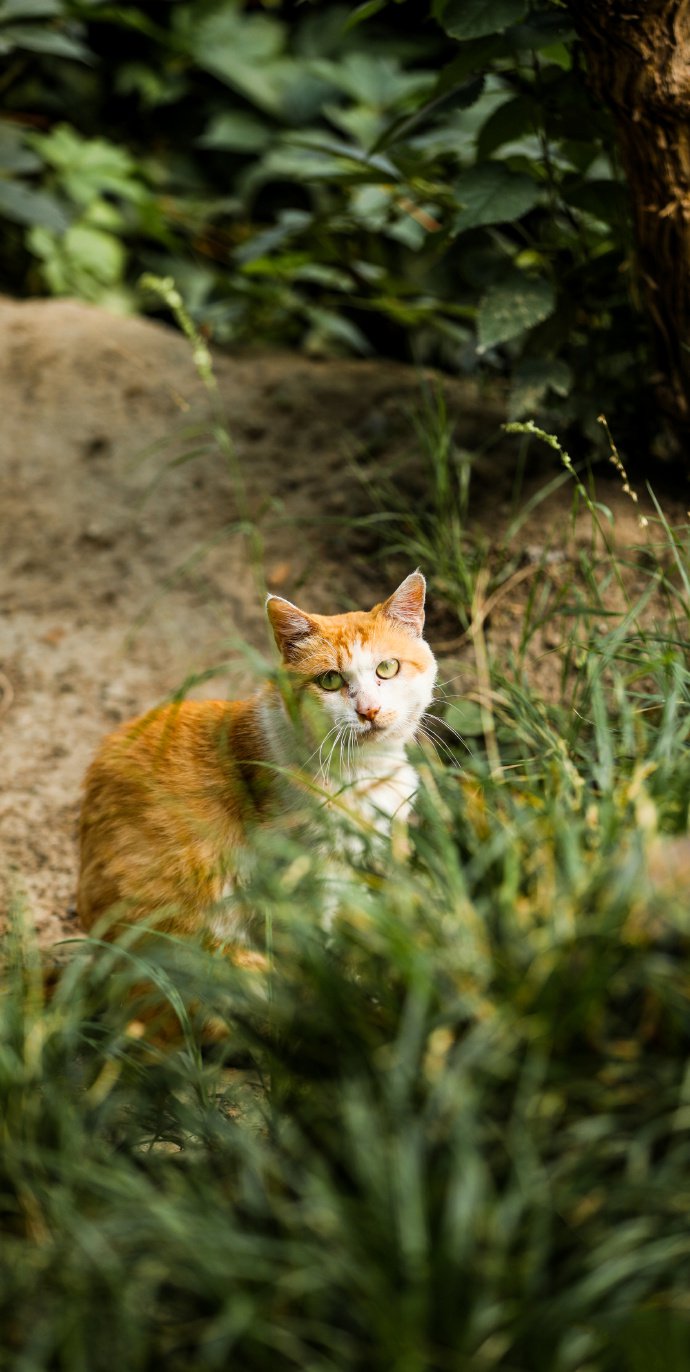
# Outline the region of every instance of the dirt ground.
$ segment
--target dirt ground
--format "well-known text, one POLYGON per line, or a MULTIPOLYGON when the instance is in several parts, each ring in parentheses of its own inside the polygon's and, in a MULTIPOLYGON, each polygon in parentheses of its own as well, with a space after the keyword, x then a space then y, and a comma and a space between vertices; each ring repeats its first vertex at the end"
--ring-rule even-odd
MULTIPOLYGON (((255 653, 270 653, 262 605, 265 584, 321 613, 375 602, 411 567, 377 559, 375 525, 353 530, 349 516, 371 512, 365 487, 352 470, 354 460, 366 471, 406 456, 413 481, 421 481, 411 414, 420 404, 421 378, 413 369, 385 361, 313 360, 281 353, 218 357, 218 405, 235 443, 229 460, 213 437, 213 403, 193 371, 189 347, 175 331, 150 321, 117 318, 75 301, 0 301, 0 759, 4 784, 0 798, 0 871, 4 908, 19 898, 45 945, 77 932, 73 909, 80 782, 102 734, 193 680, 191 695, 230 696, 250 688, 259 666, 255 653)), ((587 531, 567 532, 573 490, 566 484, 539 506, 514 535, 511 554, 518 573, 490 616, 494 647, 517 642, 531 565, 551 547, 555 566, 587 531)), ((497 541, 509 518, 515 440, 503 440, 478 464, 471 518, 490 544, 497 541)), ((446 380, 443 385, 462 445, 472 451, 498 435, 502 405, 469 382, 446 380)), ((645 544, 651 532, 639 528, 638 513, 613 472, 602 497, 613 512, 619 545, 645 544)), ((471 647, 432 608, 430 642, 461 667, 471 647)), ((672 523, 684 518, 686 494, 679 490, 664 506, 672 523)), ((524 499, 545 479, 542 467, 529 471, 524 499)), ((536 635, 532 652, 546 660, 555 647, 536 635)))

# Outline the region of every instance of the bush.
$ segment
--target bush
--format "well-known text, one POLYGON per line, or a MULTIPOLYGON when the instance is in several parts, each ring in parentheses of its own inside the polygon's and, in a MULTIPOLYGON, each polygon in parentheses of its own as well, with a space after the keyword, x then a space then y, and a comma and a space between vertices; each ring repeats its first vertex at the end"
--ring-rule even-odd
POLYGON ((618 432, 644 390, 646 347, 629 298, 629 220, 626 195, 613 161, 611 129, 588 97, 580 53, 565 10, 551 0, 437 0, 432 12, 405 4, 260 6, 216 0, 122 8, 84 0, 7 0, 0 8, 0 42, 8 56, 5 117, 0 124, 0 211, 9 222, 0 265, 5 287, 76 294, 120 309, 152 306, 136 284, 143 269, 173 275, 198 322, 219 342, 278 341, 319 353, 383 351, 456 369, 509 376, 512 417, 554 410, 559 422, 591 425, 602 408, 615 413, 618 432))

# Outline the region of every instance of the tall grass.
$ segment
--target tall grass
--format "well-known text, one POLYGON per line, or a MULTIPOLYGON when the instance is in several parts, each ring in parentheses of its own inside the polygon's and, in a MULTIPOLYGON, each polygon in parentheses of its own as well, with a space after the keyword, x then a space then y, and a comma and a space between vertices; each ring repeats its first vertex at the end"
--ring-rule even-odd
MULTIPOLYGON (((609 579, 628 587, 624 557, 615 568, 591 556, 558 597, 526 605, 526 615, 557 618, 568 671, 561 694, 544 698, 523 654, 499 667, 482 635, 485 715, 467 753, 446 735, 458 766, 419 752, 422 786, 409 856, 390 852, 386 871, 365 856, 348 874, 334 928, 322 930, 322 875, 313 857, 287 836, 265 839, 248 898, 271 919, 270 969, 265 977, 241 972, 197 949, 160 937, 145 952, 148 975, 184 1022, 180 1042, 164 1049, 146 1039, 129 994, 142 979, 141 950, 86 943, 69 965, 51 1001, 45 1002, 40 961, 18 912, 0 999, 0 1365, 21 1372, 236 1368, 246 1372, 655 1372, 685 1372, 690 1358, 690 1039, 689 916, 687 890, 649 879, 647 862, 661 835, 686 832, 690 799, 690 674, 686 660, 688 537, 658 519, 647 564, 651 596, 639 590, 607 617, 609 579), (211 1051, 201 1048, 192 1006, 227 1023, 228 1037, 211 1051)), ((478 587, 486 555, 475 556, 456 494, 453 447, 448 441, 431 475, 447 492, 432 511, 405 512, 406 553, 445 539, 444 581, 468 576, 475 652, 482 628, 478 587)))

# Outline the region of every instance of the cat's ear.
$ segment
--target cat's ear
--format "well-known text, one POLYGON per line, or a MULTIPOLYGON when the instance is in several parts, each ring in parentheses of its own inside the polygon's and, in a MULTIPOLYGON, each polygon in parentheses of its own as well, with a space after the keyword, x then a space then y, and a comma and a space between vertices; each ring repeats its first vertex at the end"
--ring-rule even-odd
POLYGON ((417 570, 407 577, 390 597, 382 604, 381 611, 385 616, 408 630, 417 636, 421 636, 424 626, 425 616, 424 612, 426 583, 421 571, 417 570))
POLYGON ((298 645, 315 631, 315 626, 310 617, 289 601, 273 594, 268 594, 266 601, 266 609, 276 642, 281 654, 286 660, 290 659, 298 645))

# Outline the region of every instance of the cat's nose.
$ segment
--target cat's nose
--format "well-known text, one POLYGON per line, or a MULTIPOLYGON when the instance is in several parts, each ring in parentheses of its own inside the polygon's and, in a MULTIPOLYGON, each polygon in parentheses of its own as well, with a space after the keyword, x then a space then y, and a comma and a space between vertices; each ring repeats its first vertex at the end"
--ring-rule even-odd
POLYGON ((356 711, 359 718, 370 722, 374 720, 380 711, 380 706, 377 705, 356 706, 356 711))

